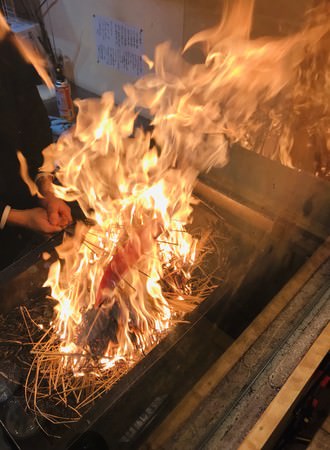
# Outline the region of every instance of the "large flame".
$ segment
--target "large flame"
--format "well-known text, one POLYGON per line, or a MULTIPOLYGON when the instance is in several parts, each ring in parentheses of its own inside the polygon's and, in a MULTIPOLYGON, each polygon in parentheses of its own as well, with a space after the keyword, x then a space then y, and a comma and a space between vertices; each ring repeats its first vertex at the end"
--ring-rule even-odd
MULTIPOLYGON (((115 317, 116 324, 104 356, 131 358, 138 347, 141 351, 153 343, 155 333, 167 329, 175 312, 166 298, 160 282, 169 271, 176 271, 182 280, 172 291, 176 293, 178 298, 190 294, 189 282, 191 266, 195 258, 196 242, 184 227, 189 222, 192 209, 191 195, 197 172, 193 167, 180 168, 163 158, 155 146, 151 146, 151 135, 134 129, 135 111, 128 102, 116 108, 112 94, 106 93, 101 100, 79 101, 80 111, 75 129, 63 137, 55 147, 51 147, 45 152, 46 156, 55 153, 61 167, 58 176, 64 187, 54 187, 63 198, 77 199, 86 216, 95 220, 95 225, 88 229, 84 226, 78 227, 74 239, 68 238, 59 249, 60 256, 66 261, 62 269, 59 261, 52 266, 48 282, 52 289, 52 296, 58 301, 56 327, 65 348, 80 339, 82 345, 87 343, 78 336, 89 337, 92 323, 83 321, 85 315, 99 304, 97 297, 104 270, 114 259, 121 266, 125 266, 105 305, 99 307, 115 317)), ((95 330, 96 334, 104 332, 101 324, 101 331, 95 330)))
MULTIPOLYGON (((93 346, 107 368, 120 358, 133 359, 138 349, 143 351, 155 342, 162 331, 167 329, 185 308, 178 307, 191 292, 191 270, 195 261, 197 241, 187 231, 186 226, 191 220, 194 184, 199 173, 226 164, 228 141, 251 142, 260 129, 260 114, 276 96, 291 84, 296 70, 303 58, 303 51, 307 44, 321 39, 326 32, 325 27, 318 24, 292 36, 275 40, 263 38, 249 39, 254 1, 241 0, 230 4, 219 27, 196 34, 187 44, 185 48, 202 43, 205 50, 204 64, 190 65, 165 42, 156 49, 153 71, 132 85, 125 86, 126 100, 117 107, 112 93, 106 93, 99 99, 77 101, 79 109, 76 126, 45 152, 45 170, 55 159, 61 168, 57 174, 62 186, 54 186, 56 193, 65 200, 77 200, 85 215, 94 221, 94 226, 77 226, 74 238, 67 238, 58 250, 65 264, 58 262, 52 266, 47 284, 52 288, 52 297, 58 301, 56 317, 53 324, 60 338, 62 354, 90 351, 93 346), (147 109, 152 118, 152 132, 135 129, 136 110, 147 109), (98 343, 108 335, 105 346, 98 343)), ((76 365, 73 370, 80 373, 80 366, 76 365)))

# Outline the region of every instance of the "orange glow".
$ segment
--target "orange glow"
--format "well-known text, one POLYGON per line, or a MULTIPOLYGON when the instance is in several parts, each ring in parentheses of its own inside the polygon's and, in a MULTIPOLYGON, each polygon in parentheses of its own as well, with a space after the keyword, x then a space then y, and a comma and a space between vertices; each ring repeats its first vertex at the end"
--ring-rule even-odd
MULTIPOLYGON (((166 43, 156 49, 154 71, 131 85, 125 86, 126 100, 116 107, 113 93, 104 93, 100 100, 94 99, 76 101, 79 108, 76 126, 60 138, 56 146, 51 146, 44 151, 46 166, 56 160, 60 166, 58 177, 62 186, 53 185, 57 195, 67 200, 77 200, 86 216, 94 221, 94 226, 77 225, 74 237, 67 237, 57 251, 65 263, 56 262, 51 268, 46 285, 51 287, 52 295, 58 302, 54 327, 60 339, 63 353, 90 351, 92 323, 86 323, 86 314, 94 311, 95 317, 103 314, 116 324, 112 331, 116 335, 109 340, 106 350, 97 357, 106 370, 121 360, 132 361, 158 341, 159 335, 168 329, 182 313, 177 307, 191 292, 191 276, 197 254, 197 240, 187 232, 194 201, 192 194, 198 173, 226 165, 228 142, 245 141, 253 130, 258 129, 256 113, 292 82, 292 74, 301 60, 302 51, 307 41, 320 39, 324 32, 322 26, 282 39, 249 39, 254 1, 240 1, 227 9, 219 27, 199 33, 188 42, 185 49, 202 42, 206 52, 204 64, 190 65, 166 43), (145 107, 152 117, 153 132, 134 128, 136 110, 145 107), (167 292, 175 293, 175 307, 167 292), (178 274, 177 280, 168 276, 174 272, 178 274), (101 283, 112 275, 111 283, 101 283)), ((74 373, 82 373, 75 362, 74 373)), ((100 334, 110 331, 108 323, 100 334)))

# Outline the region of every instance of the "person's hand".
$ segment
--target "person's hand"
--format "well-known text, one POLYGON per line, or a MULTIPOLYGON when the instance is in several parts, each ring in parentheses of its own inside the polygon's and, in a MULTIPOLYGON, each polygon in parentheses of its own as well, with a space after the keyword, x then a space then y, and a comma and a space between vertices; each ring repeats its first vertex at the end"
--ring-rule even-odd
POLYGON ((52 195, 51 195, 41 199, 41 203, 42 207, 46 210, 49 223, 55 226, 59 226, 63 228, 72 223, 71 211, 68 205, 62 200, 52 195))
POLYGON ((62 226, 51 224, 48 219, 47 211, 42 208, 32 208, 34 209, 20 210, 11 209, 7 220, 7 224, 12 225, 21 226, 39 232, 49 234, 57 232, 62 230, 62 226))
POLYGON ((40 204, 47 212, 49 222, 53 225, 58 226, 65 227, 71 223, 72 221, 71 211, 68 205, 62 200, 56 197, 54 193, 53 184, 53 176, 49 174, 43 174, 37 181, 39 192, 43 196, 40 200, 40 204))

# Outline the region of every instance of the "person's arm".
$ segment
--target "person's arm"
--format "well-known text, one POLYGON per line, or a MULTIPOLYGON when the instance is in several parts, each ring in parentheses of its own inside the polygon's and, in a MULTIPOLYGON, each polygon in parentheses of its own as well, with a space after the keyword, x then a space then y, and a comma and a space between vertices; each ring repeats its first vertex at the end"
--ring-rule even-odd
POLYGON ((39 78, 37 73, 33 66, 26 61, 18 49, 15 44, 15 37, 13 33, 7 33, 3 40, 0 41, 0 68, 5 77, 7 90, 10 94, 11 101, 10 106, 11 137, 15 137, 15 145, 23 154, 27 162, 30 179, 34 179, 43 160, 42 155, 42 150, 52 143, 52 135, 47 111, 40 96, 36 86, 39 78))
POLYGON ((36 208, 24 210, 17 210, 11 208, 7 217, 6 226, 18 226, 26 228, 39 232, 47 234, 57 232, 62 230, 62 227, 58 225, 54 225, 49 222, 47 213, 45 209, 41 208, 36 208))
POLYGON ((70 224, 72 221, 71 211, 69 206, 62 200, 56 197, 54 193, 52 183, 53 179, 52 175, 48 174, 40 174, 36 179, 39 191, 43 197, 39 200, 41 205, 47 212, 49 222, 53 225, 64 227, 70 224))
POLYGON ((19 108, 18 108, 20 120, 21 142, 21 150, 27 162, 30 177, 33 179, 37 176, 39 169, 42 165, 43 161, 42 150, 52 143, 52 136, 48 116, 42 101, 37 90, 36 86, 29 86, 22 95, 19 100, 19 108))
POLYGON ((0 200, 0 231, 9 226, 18 226, 30 229, 39 232, 48 234, 60 231, 72 221, 70 209, 63 201, 53 196, 52 198, 44 199, 45 207, 20 210, 11 208, 11 206, 6 204, 0 200), (52 223, 49 218, 49 217, 52 217, 52 223))
POLYGON ((5 204, 1 199, 0 201, 0 233, 5 227, 12 226, 18 226, 31 229, 43 233, 53 233, 61 230, 63 228, 58 225, 54 225, 49 222, 47 212, 44 208, 36 208, 23 210, 19 210, 11 208, 10 205, 5 204))

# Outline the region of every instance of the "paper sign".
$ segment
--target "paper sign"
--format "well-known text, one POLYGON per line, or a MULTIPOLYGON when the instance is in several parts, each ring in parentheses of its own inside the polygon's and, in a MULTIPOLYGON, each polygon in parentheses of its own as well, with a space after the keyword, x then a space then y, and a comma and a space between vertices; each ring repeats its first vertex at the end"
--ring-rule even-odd
POLYGON ((108 66, 121 72, 129 74, 135 77, 141 76, 144 70, 142 56, 144 52, 143 47, 143 30, 128 25, 120 21, 104 17, 93 15, 93 20, 96 39, 97 53, 97 62, 108 66))

